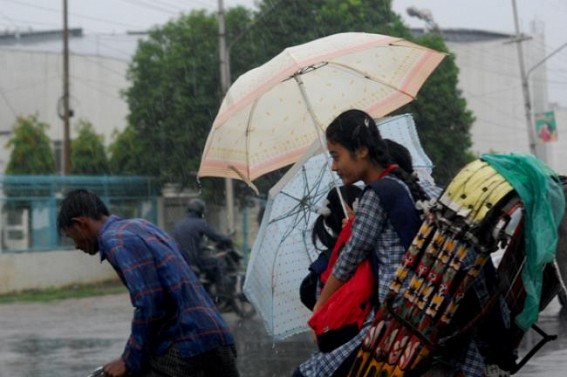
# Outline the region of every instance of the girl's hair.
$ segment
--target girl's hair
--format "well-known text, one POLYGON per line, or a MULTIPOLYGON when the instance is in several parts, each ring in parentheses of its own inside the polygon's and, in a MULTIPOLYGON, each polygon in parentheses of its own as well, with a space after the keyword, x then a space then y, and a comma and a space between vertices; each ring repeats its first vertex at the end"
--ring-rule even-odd
MULTIPOLYGON (((381 136, 375 122, 370 115, 360 110, 353 109, 345 111, 332 121, 326 130, 326 135, 327 141, 338 144, 342 146, 352 153, 363 147, 368 149, 370 160, 384 168, 398 162, 393 160, 390 155, 388 145, 381 136)), ((417 182, 417 178, 413 176, 408 172, 399 167, 390 172, 395 176, 405 183, 408 187, 415 202, 430 199, 417 182)))
POLYGON ((103 216, 109 216, 109 212, 106 206, 97 195, 84 189, 77 189, 69 192, 63 201, 57 219, 57 228, 59 232, 73 225, 73 218, 83 216, 85 216, 99 221, 103 216))
POLYGON ((410 153, 406 147, 390 139, 384 139, 385 143, 386 143, 388 148, 388 152, 392 161, 408 173, 412 175, 414 171, 412 158, 410 153))
MULTIPOLYGON (((342 221, 345 216, 336 188, 332 188, 327 195, 327 206, 328 212, 317 217, 314 224, 312 232, 312 241, 315 247, 320 243, 329 251, 333 248, 338 235, 342 228, 342 221), (328 229, 332 230, 330 233, 328 229)), ((340 186, 341 194, 346 204, 352 208, 356 199, 360 197, 362 190, 360 187, 354 185, 340 186)))

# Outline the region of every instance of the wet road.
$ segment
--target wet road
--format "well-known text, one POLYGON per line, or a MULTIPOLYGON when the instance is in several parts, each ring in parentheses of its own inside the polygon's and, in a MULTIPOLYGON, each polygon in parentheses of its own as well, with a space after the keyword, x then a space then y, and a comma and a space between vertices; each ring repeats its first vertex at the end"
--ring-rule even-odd
MULTIPOLYGON (((132 311, 126 294, 80 299, 73 299, 41 304, 0 304, 0 377, 83 377, 96 367, 120 355, 129 331, 129 322, 132 311)), ((239 355, 238 362, 242 377, 263 376, 269 377, 290 376, 297 364, 306 359, 314 349, 306 334, 299 335, 275 344, 266 333, 260 319, 240 320, 230 312, 225 317, 234 331, 239 355)), ((558 304, 553 303, 540 317, 539 325, 548 333, 559 335, 559 339, 545 345, 517 375, 527 377, 543 376, 552 377, 564 376, 567 369, 567 317, 561 316, 558 304)), ((526 337, 526 341, 521 350, 521 356, 527 352, 529 344, 537 342, 540 338, 536 333, 526 337)))
MULTIPOLYGON (((122 294, 80 299, 73 299, 41 304, 34 303, 0 304, 0 377, 84 377, 97 367, 121 355, 128 333, 132 311, 127 294, 122 294)), ((225 318, 232 328, 237 342, 238 362, 242 377, 263 376, 290 376, 295 366, 312 352, 313 347, 305 334, 296 336, 276 344, 268 337, 259 318, 241 321, 233 313, 227 313, 225 318)))
MULTIPOLYGON (((549 335, 557 335, 557 339, 546 343, 526 365, 516 374, 517 376, 532 377, 540 376, 553 377, 565 376, 567 369, 567 311, 561 308, 556 299, 540 315, 537 325, 549 335)), ((543 338, 531 329, 524 338, 522 346, 520 350, 520 357, 524 356, 534 345, 543 338)))

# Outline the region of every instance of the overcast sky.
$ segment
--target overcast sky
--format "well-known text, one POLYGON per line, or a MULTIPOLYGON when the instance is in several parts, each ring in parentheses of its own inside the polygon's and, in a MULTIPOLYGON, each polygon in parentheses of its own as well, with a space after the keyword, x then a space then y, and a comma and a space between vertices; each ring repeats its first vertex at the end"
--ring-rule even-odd
MULTIPOLYGON (((74 27, 82 27, 86 33, 122 33, 128 30, 146 30, 152 26, 161 24, 185 11, 197 8, 203 8, 213 11, 217 9, 218 0, 69 0, 69 26, 74 27)), ((407 16, 406 9, 410 6, 430 10, 435 20, 441 28, 465 28, 514 33, 514 21, 511 0, 393 0, 394 11, 401 14, 406 23, 410 26, 423 27, 423 21, 407 16)), ((37 30, 60 28, 62 24, 62 0, 0 0, 0 30, 26 30, 30 28, 37 30)), ((517 0, 521 31, 530 32, 530 23, 535 20, 544 23, 547 53, 551 53, 567 42, 567 0, 517 0)), ((548 60, 548 74, 550 93, 550 101, 555 101, 567 107, 567 47, 548 60)), ((254 6, 254 0, 224 0, 225 8, 237 5, 254 6)))

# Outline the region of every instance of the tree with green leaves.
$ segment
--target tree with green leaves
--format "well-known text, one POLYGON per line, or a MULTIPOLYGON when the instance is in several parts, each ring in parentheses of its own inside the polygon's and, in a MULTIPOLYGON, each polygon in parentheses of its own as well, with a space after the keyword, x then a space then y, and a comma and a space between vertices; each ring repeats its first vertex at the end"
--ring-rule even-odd
POLYGON ((56 166, 50 140, 46 133, 49 125, 38 120, 36 115, 24 117, 18 117, 13 131, 13 135, 5 147, 12 148, 9 161, 6 170, 6 174, 17 175, 43 175, 54 174, 56 171, 56 166))
POLYGON ((470 129, 474 119, 472 112, 466 108, 466 102, 457 86, 458 82, 458 68, 455 62, 455 58, 447 48, 442 38, 438 33, 424 35, 415 41, 436 50, 446 52, 448 55, 436 70, 428 79, 418 94, 416 100, 400 109, 397 113, 411 113, 414 118, 419 135, 425 150, 434 163, 434 175, 439 184, 447 184, 458 171, 462 167, 475 158, 470 149, 472 144, 470 136, 470 129))
POLYGON ((220 94, 219 90, 218 45, 215 38, 218 35, 216 17, 201 11, 191 13, 150 32, 147 39, 140 43, 129 69, 128 78, 133 84, 124 92, 130 109, 129 123, 136 133, 144 137, 138 138, 140 155, 134 157, 142 160, 146 173, 160 178, 165 182, 177 182, 186 183, 194 180, 204 142, 218 106, 220 94))
POLYGON ((78 136, 72 141, 71 148, 72 174, 79 175, 108 175, 110 172, 108 158, 105 150, 103 136, 95 133, 93 126, 88 120, 80 119, 77 125, 78 136))
MULTIPOLYGON (((264 0, 259 6, 259 12, 256 16, 265 27, 256 29, 254 38, 266 55, 260 58, 265 61, 278 53, 285 47, 295 45, 328 35, 350 31, 376 33, 401 37, 436 50, 450 53, 439 34, 429 34, 419 37, 413 37, 410 31, 403 23, 399 15, 392 11, 391 0, 317 0, 313 1, 291 0, 264 0)), ((474 158, 469 151, 471 145, 470 128, 474 119, 471 112, 466 109, 466 102, 457 88, 458 80, 458 71, 454 57, 449 55, 428 79, 420 91, 415 101, 399 109, 395 114, 409 113, 413 115, 418 133, 426 151, 435 164, 434 175, 439 184, 445 184, 454 176, 459 169, 474 158)))
POLYGON ((266 61, 287 47, 303 43, 332 34, 343 32, 366 32, 400 36, 405 38, 410 37, 409 30, 403 25, 400 17, 391 10, 391 0, 314 0, 310 1, 296 0, 264 0, 259 5, 259 10, 254 19, 260 20, 254 30, 254 43, 262 47, 259 50, 264 52, 261 62, 266 61))
MULTIPOLYGON (((132 84, 124 93, 130 109, 129 125, 124 135, 119 135, 111 149, 113 174, 138 174, 156 176, 161 183, 174 182, 195 189, 199 189, 196 176, 205 142, 222 98, 219 81, 218 28, 217 16, 203 11, 195 11, 150 32, 147 39, 140 44, 128 71, 128 78, 132 84)), ((240 7, 229 11, 226 18, 231 30, 240 30, 250 23, 250 11, 240 7)), ((223 184, 221 179, 207 179, 203 191, 222 199, 223 184)))
MULTIPOLYGON (((128 77, 132 85, 124 92, 130 109, 129 124, 139 137, 134 138, 137 145, 129 159, 137 159, 139 163, 126 164, 123 159, 121 166, 129 166, 138 173, 156 176, 163 182, 175 182, 190 186, 194 183, 205 141, 222 98, 219 79, 218 40, 218 24, 216 14, 201 11, 191 13, 151 31, 147 39, 140 44, 129 70, 128 77)), ((266 62, 285 48, 331 34, 350 31, 378 33, 412 39, 410 31, 391 8, 391 0, 264 0, 259 3, 257 12, 235 7, 226 12, 228 46, 233 80, 246 71, 266 62)), ((435 177, 445 183, 470 157, 467 151, 470 146, 469 129, 473 119, 457 87, 457 70, 453 57, 448 57, 430 78, 414 103, 398 111, 413 113, 421 139, 436 166, 435 177)), ((222 198, 221 192, 224 187, 219 179, 207 178, 202 180, 204 192, 222 198)), ((281 174, 281 170, 255 181, 261 192, 266 192, 281 174)), ((427 36, 416 41, 442 51, 447 50, 442 40, 433 36, 427 36)), ((237 189, 243 189, 243 185, 237 184, 237 189)))
POLYGON ((140 142, 140 137, 135 129, 132 125, 128 125, 122 132, 115 132, 113 136, 115 138, 109 147, 110 158, 109 161, 111 175, 137 175, 143 173, 144 171, 143 161, 136 157, 144 155, 144 151, 140 142))

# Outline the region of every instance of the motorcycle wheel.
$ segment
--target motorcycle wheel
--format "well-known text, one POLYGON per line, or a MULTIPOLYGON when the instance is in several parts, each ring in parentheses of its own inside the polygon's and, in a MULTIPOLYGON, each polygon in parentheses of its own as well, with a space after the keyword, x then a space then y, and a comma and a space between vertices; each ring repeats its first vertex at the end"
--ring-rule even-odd
POLYGON ((244 284, 244 274, 237 274, 237 280, 235 285, 236 291, 232 300, 232 304, 234 311, 239 317, 244 319, 249 318, 255 315, 255 310, 253 306, 247 299, 243 292, 242 288, 244 284))

